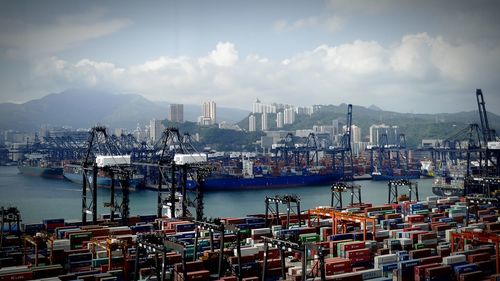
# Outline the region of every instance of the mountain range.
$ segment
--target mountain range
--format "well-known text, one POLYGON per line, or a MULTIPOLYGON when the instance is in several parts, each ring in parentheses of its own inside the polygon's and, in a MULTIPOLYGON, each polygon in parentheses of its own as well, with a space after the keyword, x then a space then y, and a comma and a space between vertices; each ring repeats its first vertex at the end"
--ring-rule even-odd
MULTIPOLYGON (((0 103, 0 130, 7 130, 36 131, 44 124, 49 124, 53 126, 70 126, 74 128, 89 128, 94 125, 99 124, 115 128, 123 128, 130 129, 134 128, 139 124, 144 125, 154 118, 162 120, 167 118, 169 102, 153 102, 137 94, 116 94, 103 91, 84 89, 74 89, 58 93, 50 94, 42 98, 29 101, 21 104, 5 103, 0 103)), ((249 111, 233 108, 217 107, 217 122, 225 121, 233 124, 248 115, 249 111)), ((184 105, 184 119, 188 121, 196 121, 201 114, 201 105, 184 105)))
MULTIPOLYGON (((162 120, 167 118, 169 102, 157 102, 151 101, 138 94, 115 94, 109 92, 85 89, 69 90, 55 94, 50 94, 44 97, 21 104, 6 103, 0 104, 0 130, 7 130, 36 131, 44 124, 49 124, 53 126, 70 126, 74 128, 89 128, 97 124, 108 126, 112 128, 123 128, 130 129, 135 128, 137 124, 144 125, 154 118, 162 120)), ((367 107, 354 105, 353 110, 353 123, 362 129, 362 139, 368 135, 368 128, 373 124, 380 124, 395 125, 399 127, 399 132, 404 133, 412 146, 416 146, 424 138, 445 138, 472 123, 480 123, 478 111, 451 113, 429 114, 402 113, 385 111, 374 105, 367 107)), ((319 110, 309 117, 299 116, 294 124, 285 126, 284 130, 308 129, 315 125, 331 125, 333 120, 338 119, 341 124, 345 124, 347 108, 346 104, 338 105, 322 105, 319 110)), ((217 122, 225 121, 231 123, 236 123, 242 128, 248 128, 248 118, 250 111, 232 108, 217 107, 217 122)), ((196 121, 201 112, 201 105, 188 105, 184 104, 184 120, 189 121, 196 121)), ((494 129, 500 129, 500 116, 492 113, 488 112, 490 127, 494 129)), ((271 130, 276 127, 275 116, 270 113, 268 122, 271 130)), ((258 119, 257 129, 260 129, 260 115, 258 119)))

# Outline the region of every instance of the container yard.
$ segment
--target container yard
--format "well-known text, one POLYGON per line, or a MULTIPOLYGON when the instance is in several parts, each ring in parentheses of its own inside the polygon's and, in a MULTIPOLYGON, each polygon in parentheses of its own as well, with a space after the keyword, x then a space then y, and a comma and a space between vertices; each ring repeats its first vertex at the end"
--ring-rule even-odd
POLYGON ((377 206, 369 204, 354 204, 342 209, 322 206, 295 213, 270 212, 239 217, 226 217, 209 221, 160 217, 154 215, 130 216, 127 225, 120 225, 100 217, 96 224, 84 225, 80 222, 61 219, 48 219, 38 224, 19 225, 22 231, 17 231, 19 213, 12 209, 2 210, 2 226, 6 231, 2 233, 0 256, 0 280, 385 280, 496 280, 500 277, 499 244, 500 218, 496 200, 484 198, 431 196, 424 201, 405 201, 377 206))

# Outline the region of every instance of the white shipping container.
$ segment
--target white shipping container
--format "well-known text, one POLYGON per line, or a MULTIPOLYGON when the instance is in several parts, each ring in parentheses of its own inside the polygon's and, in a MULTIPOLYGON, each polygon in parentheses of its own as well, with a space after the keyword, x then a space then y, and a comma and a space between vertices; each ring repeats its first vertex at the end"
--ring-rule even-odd
POLYGON ((423 231, 429 231, 429 224, 427 223, 415 223, 417 224, 412 224, 413 227, 417 227, 421 229, 423 231))
POLYGON ((436 201, 439 199, 439 196, 428 196, 427 195, 426 200, 430 202, 433 201, 435 202, 436 201))
POLYGON ((397 255, 395 254, 387 254, 385 255, 375 256, 374 259, 374 268, 379 268, 381 265, 389 263, 393 263, 397 262, 397 255))
POLYGON ((194 154, 176 154, 174 157, 174 163, 177 165, 183 165, 197 163, 202 163, 207 161, 207 157, 206 154, 202 153, 198 153, 194 154))
MULTIPOLYGON (((248 256, 258 254, 259 250, 258 247, 252 246, 254 247, 242 247, 241 250, 241 256, 248 256)), ((237 256, 237 251, 238 250, 234 249, 234 255, 237 256)))
POLYGON ((378 238, 388 238, 389 236, 389 230, 377 230, 375 234, 375 237, 378 238))
POLYGON ((487 148, 490 149, 491 149, 495 150, 500 149, 500 142, 494 141, 490 142, 487 143, 487 148))
POLYGON ((411 245, 413 244, 413 240, 410 238, 401 238, 397 240, 401 241, 400 242, 400 243, 402 246, 411 245))
POLYGON ((100 155, 96 156, 96 161, 97 167, 101 167, 99 168, 105 167, 123 165, 129 165, 131 164, 131 160, 130 155, 117 155, 109 156, 100 155))
POLYGON ((269 234, 271 233, 271 229, 269 228, 255 228, 257 229, 252 229, 251 231, 251 235, 253 236, 258 235, 269 234))
POLYGON ((446 257, 443 257, 442 264, 445 265, 450 265, 459 263, 466 262, 466 256, 462 254, 457 254, 459 255, 454 255, 446 257))
POLYGON ((420 242, 426 246, 431 245, 437 245, 438 241, 438 239, 430 239, 426 240, 422 240, 422 242, 420 242))
POLYGON ((454 233, 458 231, 455 229, 448 229, 446 230, 445 231, 445 237, 446 241, 450 242, 451 238, 451 233, 454 233))

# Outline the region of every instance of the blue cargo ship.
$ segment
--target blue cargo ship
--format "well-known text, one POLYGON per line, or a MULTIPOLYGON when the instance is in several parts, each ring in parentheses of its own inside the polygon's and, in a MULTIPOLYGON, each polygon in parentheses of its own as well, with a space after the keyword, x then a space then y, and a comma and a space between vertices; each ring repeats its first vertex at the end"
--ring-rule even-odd
MULTIPOLYGON (((215 173, 206 177, 204 185, 204 190, 241 190, 264 189, 306 186, 330 185, 342 178, 342 172, 327 170, 322 167, 305 168, 299 171, 293 169, 289 169, 285 172, 277 173, 272 173, 268 172, 260 166, 254 167, 252 161, 243 161, 243 166, 242 173, 215 173)), ((195 181, 189 179, 188 188, 192 188, 196 186, 195 181)))
MULTIPOLYGON (((224 177, 225 178, 209 177, 205 180, 204 190, 237 190, 254 189, 277 188, 302 186, 329 185, 341 178, 341 173, 331 173, 333 174, 318 175, 291 175, 269 176, 256 176, 252 178, 224 177)), ((191 187, 194 187, 195 183, 191 181, 191 187)))

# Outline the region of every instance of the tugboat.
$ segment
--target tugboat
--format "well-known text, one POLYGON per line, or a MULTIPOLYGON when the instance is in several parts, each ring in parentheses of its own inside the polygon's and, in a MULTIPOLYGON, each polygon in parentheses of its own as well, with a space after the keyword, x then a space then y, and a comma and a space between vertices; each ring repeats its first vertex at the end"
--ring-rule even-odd
POLYGON ((421 175, 424 177, 430 178, 435 176, 434 170, 434 166, 431 160, 422 160, 421 162, 420 160, 421 166, 421 175))

